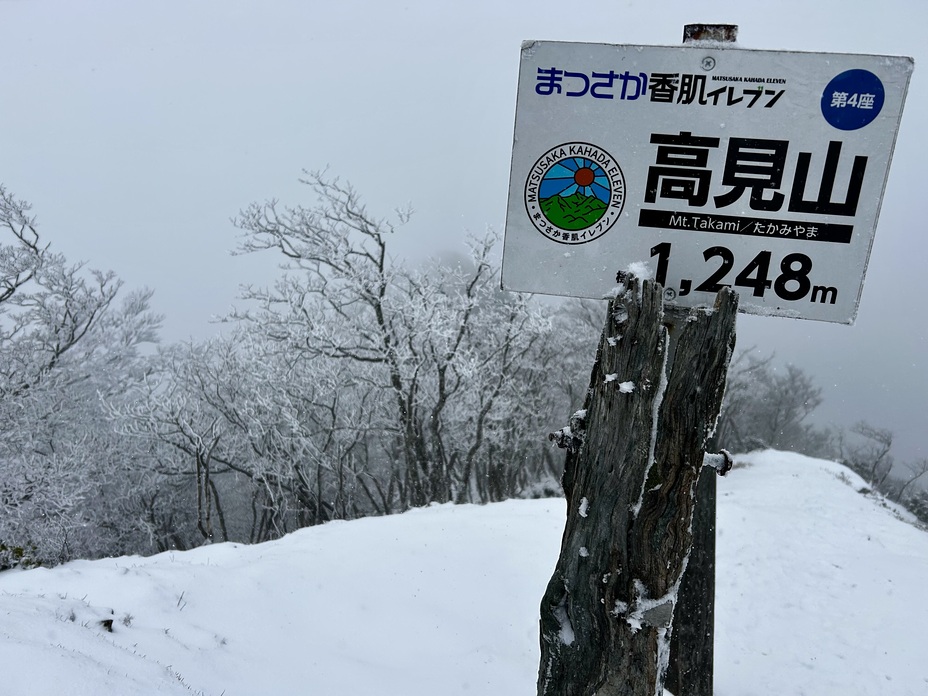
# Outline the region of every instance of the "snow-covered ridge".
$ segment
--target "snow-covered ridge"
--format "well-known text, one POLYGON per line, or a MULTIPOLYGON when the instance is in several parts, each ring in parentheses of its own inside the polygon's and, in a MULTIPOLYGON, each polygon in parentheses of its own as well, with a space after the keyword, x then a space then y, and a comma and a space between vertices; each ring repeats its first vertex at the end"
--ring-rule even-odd
MULTIPOLYGON (((516 501, 486 506, 436 506, 397 516, 328 524, 257 546, 218 544, 188 552, 70 563, 58 568, 0 572, 0 658, 3 694, 202 694, 234 696, 341 693, 356 696, 530 696, 534 694, 538 655, 538 603, 556 560, 564 518, 563 500, 516 501)), ((864 486, 859 477, 838 464, 770 450, 736 457, 737 468, 719 482, 716 681, 717 696, 822 695, 863 696, 928 694, 928 661, 921 633, 928 620, 924 591, 928 570, 928 535, 860 491, 864 486)))

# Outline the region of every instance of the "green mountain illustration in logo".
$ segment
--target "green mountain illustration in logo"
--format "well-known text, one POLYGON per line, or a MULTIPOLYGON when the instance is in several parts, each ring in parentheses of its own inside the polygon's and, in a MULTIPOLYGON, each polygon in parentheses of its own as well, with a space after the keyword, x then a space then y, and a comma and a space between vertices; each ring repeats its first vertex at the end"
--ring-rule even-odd
POLYGON ((584 229, 594 224, 603 216, 607 209, 607 205, 595 196, 586 196, 576 192, 565 198, 557 195, 539 201, 541 209, 546 218, 554 225, 562 229, 574 231, 584 229))

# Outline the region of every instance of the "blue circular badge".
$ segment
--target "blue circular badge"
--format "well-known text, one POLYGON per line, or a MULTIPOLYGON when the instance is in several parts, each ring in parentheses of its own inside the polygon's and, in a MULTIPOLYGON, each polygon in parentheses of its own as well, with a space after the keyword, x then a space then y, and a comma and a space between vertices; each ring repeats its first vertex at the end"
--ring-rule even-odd
POLYGON ((824 117, 829 124, 838 129, 848 131, 860 129, 872 122, 879 115, 884 103, 885 93, 882 81, 874 74, 864 69, 853 69, 841 73, 833 78, 824 89, 821 100, 821 109, 824 117))
POLYGON ((600 238, 619 220, 625 201, 625 181, 623 172, 614 157, 599 146, 583 142, 571 142, 557 145, 546 152, 535 162, 526 179, 524 198, 526 211, 533 226, 550 240, 564 244, 581 244, 600 238))

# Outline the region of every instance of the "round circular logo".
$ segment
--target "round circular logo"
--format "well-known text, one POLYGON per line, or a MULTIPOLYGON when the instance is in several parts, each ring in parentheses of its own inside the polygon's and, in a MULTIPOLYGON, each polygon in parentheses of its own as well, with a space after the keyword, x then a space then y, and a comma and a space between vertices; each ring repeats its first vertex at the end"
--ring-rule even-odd
POLYGON ((841 73, 834 77, 824 89, 821 100, 821 109, 825 120, 835 128, 846 131, 857 130, 871 123, 879 114, 883 106, 885 98, 885 89, 879 77, 869 71, 861 69, 853 69, 841 73))
POLYGON ((581 142, 571 142, 555 146, 543 154, 532 167, 526 181, 524 199, 527 213, 534 227, 551 240, 566 244, 582 244, 603 236, 617 221, 622 211, 625 197, 625 182, 624 175, 615 158, 598 146, 581 142))

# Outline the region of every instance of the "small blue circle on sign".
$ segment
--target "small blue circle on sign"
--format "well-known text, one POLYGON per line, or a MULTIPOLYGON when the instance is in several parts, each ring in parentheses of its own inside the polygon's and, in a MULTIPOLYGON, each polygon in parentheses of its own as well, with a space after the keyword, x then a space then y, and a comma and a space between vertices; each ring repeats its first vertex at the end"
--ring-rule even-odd
POLYGON ((821 99, 821 109, 824 117, 829 124, 838 129, 848 131, 860 129, 872 122, 879 115, 884 103, 885 93, 882 81, 874 74, 864 69, 852 69, 835 76, 826 86, 821 99))

